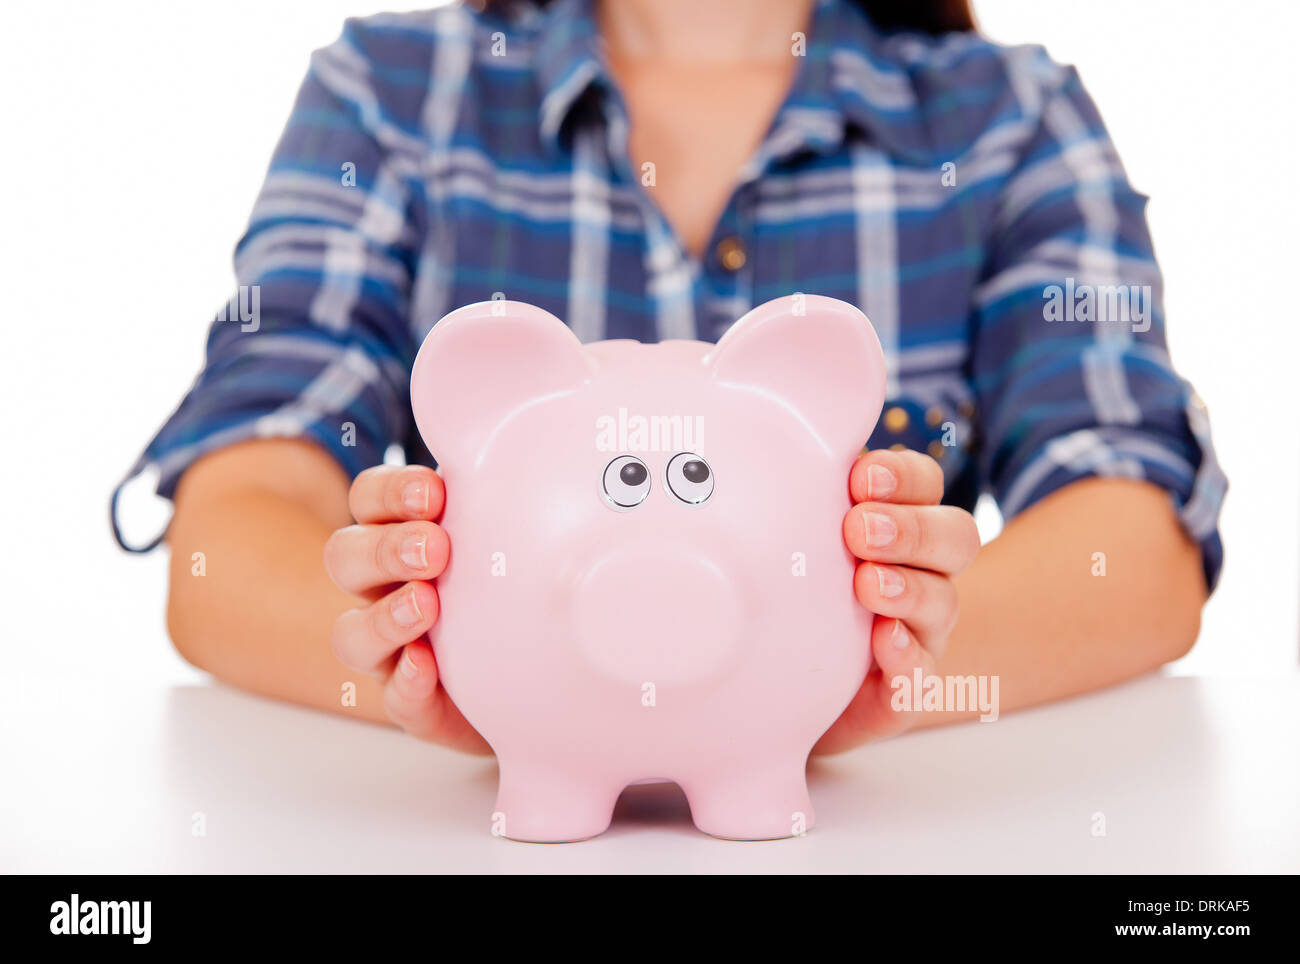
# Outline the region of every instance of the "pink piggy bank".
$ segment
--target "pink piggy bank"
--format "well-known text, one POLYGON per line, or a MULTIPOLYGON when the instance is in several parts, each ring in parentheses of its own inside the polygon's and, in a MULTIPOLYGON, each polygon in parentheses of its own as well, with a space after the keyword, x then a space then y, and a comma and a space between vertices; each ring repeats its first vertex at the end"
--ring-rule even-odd
POLYGON ((797 835, 814 824, 804 773, 810 749, 848 704, 869 671, 871 617, 852 595, 853 561, 841 538, 850 469, 879 416, 885 387, 880 343, 864 314, 844 301, 796 294, 754 308, 713 345, 694 341, 581 343, 561 321, 537 307, 505 300, 470 305, 448 314, 429 333, 414 364, 410 391, 415 419, 445 481, 450 563, 437 582, 442 613, 431 634, 442 684, 497 755, 501 772, 492 832, 519 840, 557 842, 589 838, 607 829, 618 795, 630 784, 673 780, 683 789, 698 829, 725 839, 766 839, 797 835))

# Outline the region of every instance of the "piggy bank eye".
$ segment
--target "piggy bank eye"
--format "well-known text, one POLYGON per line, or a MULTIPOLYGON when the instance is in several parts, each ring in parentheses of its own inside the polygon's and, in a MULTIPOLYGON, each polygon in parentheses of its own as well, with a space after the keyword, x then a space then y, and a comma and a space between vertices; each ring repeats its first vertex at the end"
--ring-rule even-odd
POLYGON ((645 500, 651 489, 650 473, 644 462, 633 456, 625 455, 614 459, 605 468, 602 481, 602 491, 607 502, 617 510, 627 510, 635 507, 645 500))
POLYGON ((708 463, 699 456, 692 453, 680 453, 672 458, 668 465, 665 478, 665 484, 672 495, 682 502, 692 505, 703 504, 711 495, 714 488, 714 475, 708 463))

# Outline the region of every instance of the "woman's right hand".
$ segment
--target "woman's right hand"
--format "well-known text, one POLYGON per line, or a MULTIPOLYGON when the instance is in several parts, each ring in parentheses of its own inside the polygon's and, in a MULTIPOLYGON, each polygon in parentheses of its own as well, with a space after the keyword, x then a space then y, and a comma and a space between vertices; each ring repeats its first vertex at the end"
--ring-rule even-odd
POLYGON ((335 531, 327 541, 323 561, 331 580, 340 588, 363 599, 367 605, 343 613, 334 622, 330 646, 343 665, 382 681, 384 710, 394 723, 417 738, 483 752, 488 748, 439 686, 437 669, 427 633, 439 616, 439 597, 431 581, 445 569, 450 551, 448 536, 436 522, 444 506, 445 492, 441 478, 427 466, 381 466, 360 472, 349 489, 349 508, 357 523, 335 531))

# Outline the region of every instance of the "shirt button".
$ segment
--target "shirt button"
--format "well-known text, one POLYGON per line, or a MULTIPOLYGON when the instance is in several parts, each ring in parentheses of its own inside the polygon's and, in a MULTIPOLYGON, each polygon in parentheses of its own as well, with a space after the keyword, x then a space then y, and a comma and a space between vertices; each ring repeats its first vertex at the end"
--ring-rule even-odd
POLYGON ((738 238, 728 237, 719 242, 716 249, 716 255, 719 263, 727 272, 734 272, 743 268, 747 261, 747 253, 744 245, 738 238))
POLYGON ((903 407, 895 406, 890 408, 885 412, 884 421, 885 428, 891 433, 896 435, 901 433, 907 428, 910 420, 908 413, 903 407))

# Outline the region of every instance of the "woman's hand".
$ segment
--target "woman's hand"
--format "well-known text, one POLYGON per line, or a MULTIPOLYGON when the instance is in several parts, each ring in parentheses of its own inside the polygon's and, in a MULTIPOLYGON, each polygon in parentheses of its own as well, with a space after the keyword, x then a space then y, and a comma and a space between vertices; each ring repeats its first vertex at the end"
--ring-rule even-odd
POLYGON ((917 713, 897 711, 891 705, 894 678, 911 677, 918 666, 925 675, 933 674, 957 619, 957 595, 952 578, 972 562, 980 546, 973 516, 959 508, 939 505, 943 492, 943 472, 935 460, 918 452, 880 450, 862 454, 851 470, 849 484, 853 505, 843 521, 843 536, 857 563, 853 587, 859 603, 877 615, 870 639, 875 664, 856 697, 815 748, 819 752, 836 752, 875 738, 899 732, 915 724, 917 713))
POLYGON ((358 524, 336 530, 325 545, 324 560, 328 575, 338 587, 367 601, 367 605, 343 613, 334 622, 331 638, 333 653, 348 667, 382 681, 384 710, 392 721, 417 738, 464 747, 483 743, 438 684, 437 666, 426 634, 439 616, 439 597, 430 581, 446 568, 450 547, 446 532, 434 522, 443 509, 445 492, 441 478, 428 467, 377 466, 358 474, 349 491, 349 507, 358 524))

